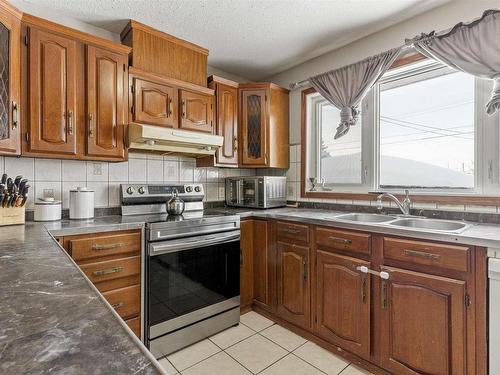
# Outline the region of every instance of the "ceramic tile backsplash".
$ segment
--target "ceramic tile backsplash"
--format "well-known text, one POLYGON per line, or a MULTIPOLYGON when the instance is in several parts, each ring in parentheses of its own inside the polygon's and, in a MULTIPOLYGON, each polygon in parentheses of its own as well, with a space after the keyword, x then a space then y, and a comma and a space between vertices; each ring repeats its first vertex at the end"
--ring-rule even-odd
POLYGON ((221 201, 225 200, 224 178, 230 176, 250 176, 255 175, 255 169, 234 169, 196 168, 195 159, 184 157, 151 155, 131 153, 128 162, 111 163, 105 162, 62 160, 57 159, 4 157, 0 155, 0 174, 5 172, 12 176, 21 174, 30 180, 30 197, 27 204, 27 208, 33 208, 34 197, 42 197, 44 193, 53 193, 55 198, 63 200, 63 208, 69 208, 69 190, 74 189, 79 186, 86 186, 95 190, 95 207, 120 207, 119 188, 120 184, 131 183, 168 183, 195 182, 204 184, 205 192, 205 200, 210 201, 221 201))

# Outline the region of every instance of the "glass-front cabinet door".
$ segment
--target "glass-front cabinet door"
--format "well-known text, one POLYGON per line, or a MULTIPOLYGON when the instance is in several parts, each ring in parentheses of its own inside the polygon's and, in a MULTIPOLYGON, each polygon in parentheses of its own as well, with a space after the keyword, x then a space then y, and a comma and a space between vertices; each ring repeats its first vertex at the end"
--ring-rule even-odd
POLYGON ((20 17, 16 10, 9 5, 2 2, 0 5, 0 154, 20 154, 20 142, 19 138, 20 130, 20 21, 20 17))
POLYGON ((266 89, 258 89, 256 90, 242 90, 241 95, 242 107, 241 120, 242 118, 241 131, 242 164, 250 166, 264 166, 268 164, 267 145, 267 136, 266 132, 267 124, 266 89))

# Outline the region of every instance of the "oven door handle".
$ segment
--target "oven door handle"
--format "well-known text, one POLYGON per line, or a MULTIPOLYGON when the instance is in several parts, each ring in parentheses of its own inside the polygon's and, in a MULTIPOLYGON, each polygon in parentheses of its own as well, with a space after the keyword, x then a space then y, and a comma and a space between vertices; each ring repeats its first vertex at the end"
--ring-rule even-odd
POLYGON ((226 243, 235 241, 240 239, 240 231, 236 233, 211 235, 207 236, 198 236, 194 238, 163 242, 155 243, 150 244, 150 248, 149 255, 152 256, 187 250, 206 246, 226 243))

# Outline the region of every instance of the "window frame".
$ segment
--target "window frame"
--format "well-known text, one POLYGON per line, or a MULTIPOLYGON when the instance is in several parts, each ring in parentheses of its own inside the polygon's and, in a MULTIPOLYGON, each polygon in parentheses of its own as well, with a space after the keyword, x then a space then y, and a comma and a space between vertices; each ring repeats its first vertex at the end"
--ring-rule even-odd
MULTIPOLYGON (((444 191, 440 189, 420 191, 415 189, 411 189, 412 201, 420 203, 455 204, 486 205, 500 205, 500 186, 499 182, 500 156, 500 115, 488 116, 480 104, 485 102, 490 95, 492 83, 486 80, 475 79, 476 100, 475 121, 475 188, 464 190, 453 189, 444 191)), ((375 190, 380 191, 390 191, 400 197, 402 193, 402 188, 391 189, 387 188, 379 189, 378 175, 379 171, 379 144, 378 87, 379 83, 376 90, 371 90, 362 103, 362 122, 372 124, 363 127, 362 136, 362 183, 356 186, 349 184, 342 186, 346 190, 338 191, 338 187, 344 184, 334 184, 335 191, 318 191, 312 192, 305 190, 308 183, 306 176, 307 167, 310 163, 309 157, 310 153, 308 137, 310 130, 307 125, 308 121, 308 96, 317 92, 314 88, 307 88, 301 91, 301 183, 300 194, 301 198, 316 199, 336 199, 369 201, 376 199, 376 195, 369 193, 375 190)), ((426 59, 422 54, 412 53, 395 61, 389 71, 426 59)), ((430 62, 429 66, 436 65, 430 62)))

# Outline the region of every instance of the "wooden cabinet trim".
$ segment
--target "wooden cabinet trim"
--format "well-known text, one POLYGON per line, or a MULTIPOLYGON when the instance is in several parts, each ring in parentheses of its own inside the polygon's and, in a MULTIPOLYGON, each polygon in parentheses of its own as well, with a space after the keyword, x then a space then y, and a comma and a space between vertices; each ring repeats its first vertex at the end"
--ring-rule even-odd
POLYGON ((105 48, 109 50, 128 55, 132 49, 125 45, 112 42, 106 39, 102 38, 71 28, 62 25, 27 13, 23 13, 22 18, 23 23, 30 24, 30 25, 40 27, 67 38, 71 38, 94 46, 105 48))

